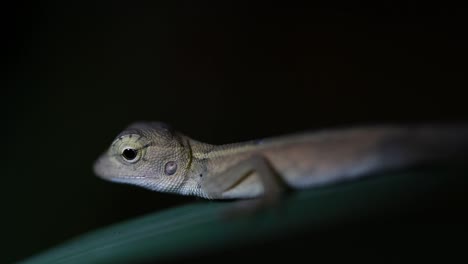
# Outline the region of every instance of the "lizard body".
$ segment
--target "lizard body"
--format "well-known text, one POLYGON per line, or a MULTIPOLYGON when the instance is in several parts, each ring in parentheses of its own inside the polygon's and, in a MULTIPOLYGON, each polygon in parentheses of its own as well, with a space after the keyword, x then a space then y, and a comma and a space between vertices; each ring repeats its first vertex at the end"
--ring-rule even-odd
POLYGON ((255 198, 261 196, 274 196, 282 191, 284 186, 294 189, 302 189, 345 181, 365 176, 372 173, 392 169, 398 169, 427 162, 444 161, 463 156, 468 148, 468 125, 452 125, 432 126, 428 125, 410 126, 385 126, 361 127, 305 133, 217 146, 196 141, 162 123, 156 122, 148 123, 135 123, 119 134, 110 147, 96 162, 94 166, 95 173, 102 178, 117 182, 132 184, 158 191, 187 195, 193 195, 211 199, 255 198))

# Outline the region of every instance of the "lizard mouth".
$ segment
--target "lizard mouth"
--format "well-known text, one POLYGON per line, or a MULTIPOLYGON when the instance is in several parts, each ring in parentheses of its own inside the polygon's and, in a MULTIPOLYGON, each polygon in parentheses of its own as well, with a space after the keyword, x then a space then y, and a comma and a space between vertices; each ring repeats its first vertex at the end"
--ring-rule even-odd
POLYGON ((131 183, 135 180, 147 179, 148 177, 146 175, 142 176, 134 175, 136 176, 128 175, 121 175, 120 168, 118 168, 116 172, 115 167, 115 163, 113 163, 108 154, 104 154, 98 158, 94 164, 93 169, 94 173, 100 178, 108 181, 126 183, 131 183))
POLYGON ((112 182, 121 183, 125 183, 136 184, 132 181, 142 179, 147 177, 141 176, 120 176, 118 177, 112 177, 106 178, 104 179, 108 180, 112 182))
POLYGON ((106 180, 110 180, 118 177, 117 174, 113 173, 113 165, 108 154, 106 153, 102 155, 95 161, 95 162, 93 166, 93 170, 96 175, 101 178, 106 180))

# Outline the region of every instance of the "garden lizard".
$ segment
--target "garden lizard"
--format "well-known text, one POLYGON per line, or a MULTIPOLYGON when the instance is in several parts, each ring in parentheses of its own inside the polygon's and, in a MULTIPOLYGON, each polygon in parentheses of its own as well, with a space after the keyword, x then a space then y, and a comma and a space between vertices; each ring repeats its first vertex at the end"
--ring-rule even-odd
POLYGON ((169 125, 159 122, 139 122, 131 125, 117 136, 109 148, 95 163, 94 170, 99 177, 110 181, 137 185, 156 191, 198 196, 209 199, 239 199, 260 197, 269 198, 278 197, 284 190, 302 189, 348 181, 371 175, 376 172, 399 169, 428 162, 449 161, 462 157, 468 149, 468 125, 418 125, 394 126, 390 125, 364 126, 308 132, 226 145, 213 145, 200 142, 172 129, 169 125))

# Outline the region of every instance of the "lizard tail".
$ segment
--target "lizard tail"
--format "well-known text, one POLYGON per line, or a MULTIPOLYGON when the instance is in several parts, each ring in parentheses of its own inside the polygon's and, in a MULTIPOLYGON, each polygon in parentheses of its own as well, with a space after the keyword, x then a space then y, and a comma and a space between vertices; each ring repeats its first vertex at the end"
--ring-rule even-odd
POLYGON ((317 157, 316 161, 311 161, 306 170, 299 173, 305 177, 292 177, 287 181, 297 188, 305 188, 350 180, 373 175, 379 172, 401 170, 411 167, 427 165, 446 164, 468 166, 468 124, 421 125, 365 128, 342 130, 330 133, 317 144, 313 144, 309 147, 312 156, 317 157))

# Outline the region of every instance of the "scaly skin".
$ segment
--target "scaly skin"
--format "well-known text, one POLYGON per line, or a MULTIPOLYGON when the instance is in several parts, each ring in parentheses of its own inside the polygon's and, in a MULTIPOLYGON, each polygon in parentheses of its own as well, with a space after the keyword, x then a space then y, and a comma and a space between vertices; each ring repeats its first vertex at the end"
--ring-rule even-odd
POLYGON ((102 178, 111 181, 132 184, 158 191, 187 195, 194 195, 210 199, 245 198, 276 196, 286 187, 294 189, 301 189, 346 181, 370 175, 375 172, 398 169, 429 162, 458 161, 468 149, 468 125, 377 126, 351 128, 298 134, 274 138, 217 146, 199 142, 171 129, 168 125, 156 122, 150 123, 135 123, 119 134, 110 147, 96 162, 94 166, 95 173, 102 178))

